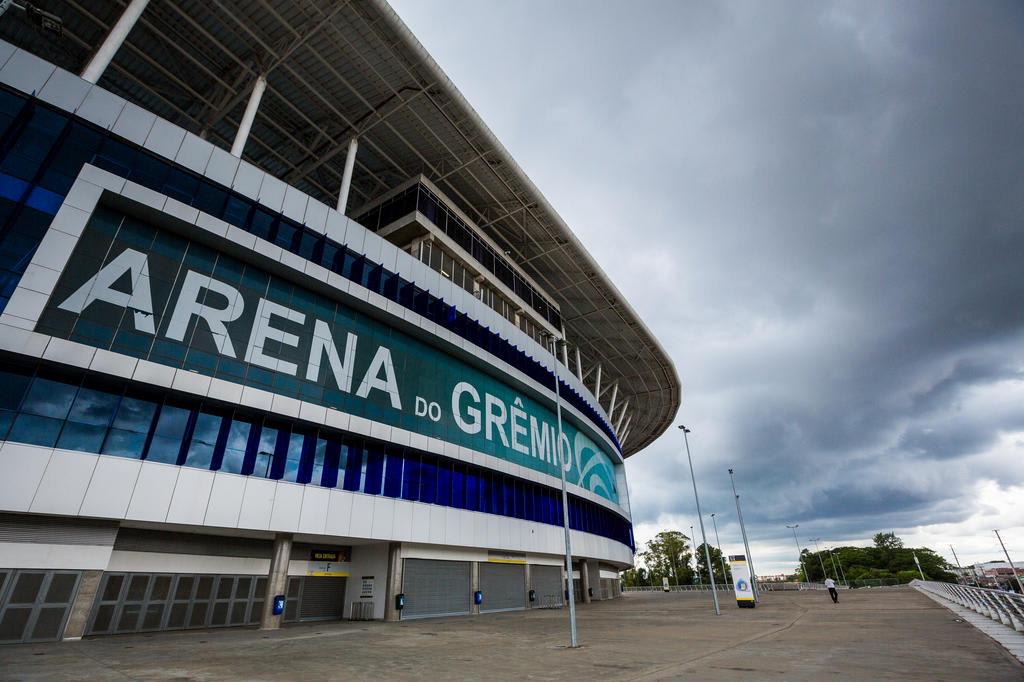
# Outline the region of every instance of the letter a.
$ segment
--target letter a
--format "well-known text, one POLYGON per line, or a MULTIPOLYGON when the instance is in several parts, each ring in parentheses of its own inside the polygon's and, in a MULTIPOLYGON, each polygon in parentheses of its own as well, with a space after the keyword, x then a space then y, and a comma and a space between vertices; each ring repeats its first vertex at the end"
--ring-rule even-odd
POLYGON ((121 308, 131 308, 134 312, 134 324, 136 330, 155 335, 155 329, 147 259, 146 255, 133 249, 126 249, 98 272, 57 307, 80 315, 95 301, 99 300, 121 308), (111 288, 126 273, 130 273, 131 293, 126 293, 111 288))

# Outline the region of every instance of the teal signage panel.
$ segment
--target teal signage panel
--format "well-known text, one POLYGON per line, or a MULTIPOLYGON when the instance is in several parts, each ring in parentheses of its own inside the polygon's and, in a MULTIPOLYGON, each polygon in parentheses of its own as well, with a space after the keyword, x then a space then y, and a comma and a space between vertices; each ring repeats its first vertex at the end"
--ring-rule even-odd
POLYGON ((241 260, 103 206, 94 213, 67 264, 36 328, 39 332, 319 404, 477 450, 557 477, 560 458, 569 481, 617 503, 613 459, 576 425, 563 419, 562 458, 556 456, 556 419, 552 409, 513 389, 506 383, 411 336, 359 312, 241 260))

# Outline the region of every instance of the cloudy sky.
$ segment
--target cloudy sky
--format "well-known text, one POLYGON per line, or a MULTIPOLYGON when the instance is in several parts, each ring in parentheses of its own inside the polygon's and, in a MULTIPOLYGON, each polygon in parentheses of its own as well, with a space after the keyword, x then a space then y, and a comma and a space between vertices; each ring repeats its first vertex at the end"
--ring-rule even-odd
MULTIPOLYGON (((894 530, 910 543, 930 545, 951 559, 950 542, 964 562, 1000 557, 992 528, 1001 528, 1009 547, 1024 563, 1024 5, 1018 2, 743 2, 394 0, 395 8, 602 265, 672 355, 684 385, 681 420, 689 425, 704 513, 717 512, 725 552, 741 551, 726 468, 734 467, 759 573, 794 569, 794 540, 784 524, 799 523, 800 542, 866 544, 878 530, 894 530)), ((674 429, 627 463, 638 540, 666 527, 688 530, 697 518, 679 433, 674 429)))

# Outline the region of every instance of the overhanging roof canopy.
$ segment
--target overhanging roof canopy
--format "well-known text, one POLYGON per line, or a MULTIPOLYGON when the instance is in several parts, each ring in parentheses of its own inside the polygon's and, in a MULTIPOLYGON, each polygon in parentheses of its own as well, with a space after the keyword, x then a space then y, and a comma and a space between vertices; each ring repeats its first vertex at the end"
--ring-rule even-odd
MULTIPOLYGON (((420 172, 435 183, 559 303, 568 341, 579 347, 586 366, 602 365, 602 403, 607 405, 607 390, 617 381, 619 406, 628 399, 631 419, 625 455, 641 450, 666 429, 680 404, 680 381, 665 351, 560 217, 443 72, 384 0, 152 0, 99 83, 103 86, 196 133, 230 148, 254 80, 266 72, 268 84, 246 148, 245 158, 333 206, 340 185, 348 138, 359 136, 360 145, 349 205, 356 208, 420 172)), ((36 5, 63 18, 64 38, 41 32, 27 23, 22 12, 12 10, 0 19, 0 36, 78 74, 128 4, 117 0, 35 0, 36 5)))

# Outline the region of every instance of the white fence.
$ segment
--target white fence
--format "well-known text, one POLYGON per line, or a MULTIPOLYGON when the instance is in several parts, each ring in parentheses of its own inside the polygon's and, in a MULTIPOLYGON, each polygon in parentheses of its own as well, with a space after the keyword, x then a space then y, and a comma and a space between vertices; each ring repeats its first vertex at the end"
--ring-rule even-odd
MULTIPOLYGON (((661 592, 666 591, 675 592, 710 591, 710 585, 705 584, 701 585, 670 585, 667 590, 661 586, 644 586, 622 587, 622 592, 626 593, 633 592, 661 592)), ((821 590, 826 589, 822 583, 766 583, 758 582, 758 589, 763 592, 780 591, 815 590, 821 590)), ((733 592, 732 584, 716 584, 716 591, 725 592, 733 592)))
POLYGON ((1019 594, 992 589, 932 581, 913 580, 910 584, 918 590, 927 592, 981 614, 1012 628, 1018 632, 1024 632, 1024 598, 1019 594))

